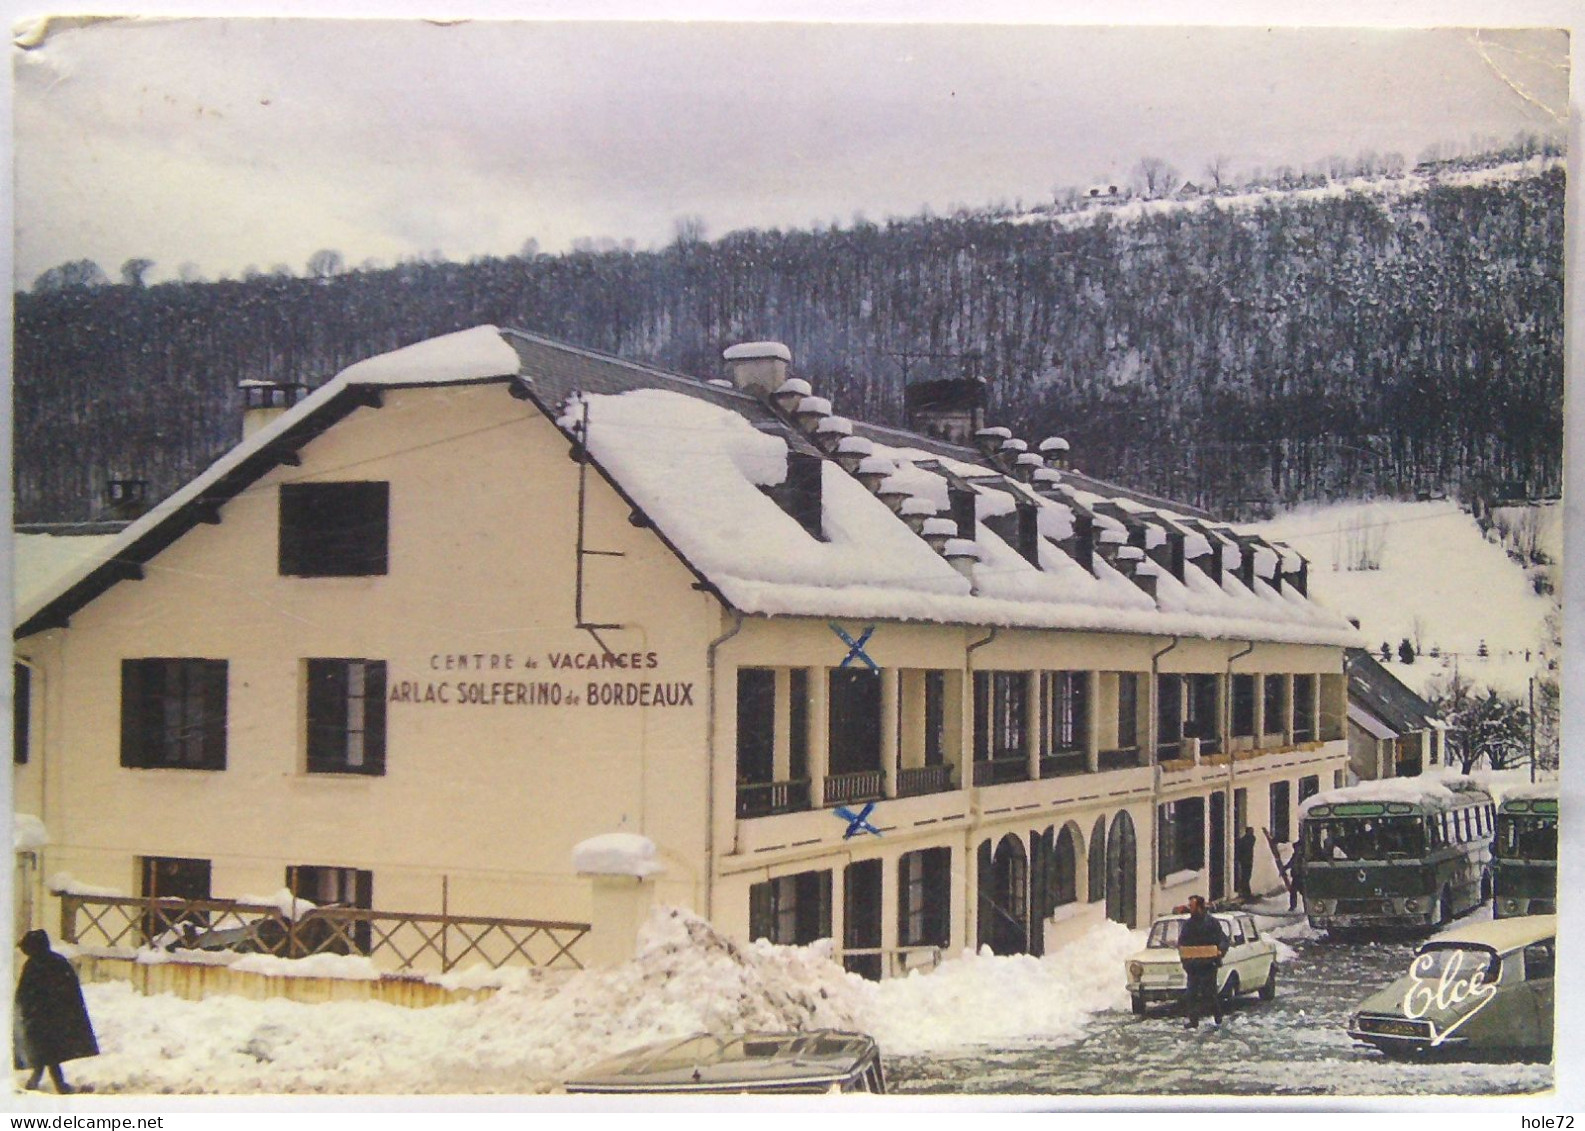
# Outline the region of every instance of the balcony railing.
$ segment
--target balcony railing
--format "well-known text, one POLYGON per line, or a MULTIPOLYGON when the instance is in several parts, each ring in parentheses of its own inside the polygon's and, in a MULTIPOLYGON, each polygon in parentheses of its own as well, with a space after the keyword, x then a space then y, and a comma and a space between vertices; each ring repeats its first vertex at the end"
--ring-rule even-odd
POLYGON ((1136 746, 1099 751, 1098 766, 1099 770, 1106 771, 1137 767, 1140 763, 1140 749, 1136 746))
POLYGON ((929 766, 902 768, 897 775, 897 796, 902 797, 910 797, 949 791, 954 788, 953 777, 953 769, 951 765, 942 764, 929 766))
POLYGON ((884 770, 868 770, 827 776, 824 781, 824 804, 828 806, 881 799, 884 795, 884 770))
POLYGON ((1087 758, 1084 750, 1068 750, 1042 756, 1039 763, 1039 772, 1042 779, 1074 775, 1086 773, 1088 769, 1087 758))
POLYGON ((974 786, 985 786, 1029 780, 1028 758, 1022 754, 1015 756, 975 761, 973 771, 974 786))
POLYGON ((1212 756, 1222 753, 1222 746, 1220 736, 1216 735, 1202 735, 1197 737, 1199 745, 1199 752, 1201 756, 1212 756))
POLYGON ((1156 761, 1161 762, 1174 761, 1182 756, 1182 742, 1175 740, 1167 742, 1158 742, 1156 746, 1156 761))
POLYGON ((758 783, 739 783, 737 794, 737 817, 748 818, 808 810, 811 806, 810 797, 810 783, 808 779, 758 783))

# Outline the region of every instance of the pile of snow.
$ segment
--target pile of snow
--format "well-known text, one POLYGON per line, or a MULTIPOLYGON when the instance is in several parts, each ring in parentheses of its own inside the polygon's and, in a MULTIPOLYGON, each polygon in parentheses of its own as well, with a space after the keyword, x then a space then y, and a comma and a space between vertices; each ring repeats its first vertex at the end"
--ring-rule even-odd
POLYGON ((615 875, 641 877, 652 875, 665 870, 656 858, 657 850, 655 843, 650 838, 630 833, 609 833, 589 838, 576 845, 573 850, 573 867, 577 873, 589 875, 615 875))
POLYGON ((13 818, 13 844, 15 852, 31 852, 47 846, 49 842, 48 832, 42 820, 30 814, 16 813, 13 818))
MULTIPOLYGON (((1121 964, 1143 936, 1113 923, 1043 959, 966 954, 933 972, 875 984, 846 972, 834 961, 829 940, 806 947, 734 944, 690 912, 659 907, 644 924, 635 959, 609 971, 519 971, 487 1000, 419 1009, 365 1002, 304 1003, 221 996, 193 1002, 166 995, 143 997, 122 983, 85 986, 103 1055, 78 1062, 73 1077, 103 1093, 526 1093, 558 1090, 560 1081, 625 1048, 702 1031, 849 1029, 875 1034, 884 1053, 922 1053, 1025 1038, 1063 1041, 1082 1037, 1088 1017, 1099 1010, 1125 1007, 1121 964)), ((281 960, 268 960, 264 972, 279 974, 281 960)))

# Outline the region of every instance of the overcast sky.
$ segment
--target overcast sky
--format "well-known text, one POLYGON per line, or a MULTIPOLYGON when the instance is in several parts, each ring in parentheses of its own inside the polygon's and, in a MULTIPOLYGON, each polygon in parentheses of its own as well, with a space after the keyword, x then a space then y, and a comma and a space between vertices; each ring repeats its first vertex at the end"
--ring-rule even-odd
POLYGON ((1125 182, 1143 156, 1161 157, 1196 181, 1212 156, 1224 156, 1234 174, 1374 151, 1416 159, 1429 145, 1509 138, 1522 129, 1562 137, 1568 90, 1568 36, 1548 31, 756 24, 582 24, 205 19, 102 23, 56 30, 39 46, 15 52, 15 283, 25 289, 45 267, 86 256, 112 276, 134 255, 157 261, 151 279, 173 278, 185 262, 210 278, 283 263, 298 273, 316 248, 337 248, 351 265, 437 252, 450 259, 517 252, 530 237, 555 252, 582 236, 665 244, 678 216, 702 216, 712 237, 746 226, 797 227, 1001 202, 1049 200, 1054 187, 1125 182))

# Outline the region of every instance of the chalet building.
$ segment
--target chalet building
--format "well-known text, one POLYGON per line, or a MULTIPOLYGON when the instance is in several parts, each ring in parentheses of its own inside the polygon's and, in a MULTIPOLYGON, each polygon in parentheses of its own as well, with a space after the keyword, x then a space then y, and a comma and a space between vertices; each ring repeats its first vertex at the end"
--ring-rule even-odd
POLYGON ((1351 776, 1363 780, 1417 775, 1429 768, 1445 764, 1445 722, 1439 719, 1429 704, 1362 648, 1349 648, 1345 656, 1348 679, 1348 743, 1351 776))
MULTIPOLYGON (((1349 623, 1307 598, 1307 565, 1296 553, 1199 515, 1065 470, 1066 442, 1030 443, 983 423, 983 390, 937 386, 915 401, 911 432, 848 421, 792 370, 785 346, 758 342, 725 350, 727 380, 696 380, 513 331, 481 326, 355 364, 307 395, 249 393, 262 419, 228 455, 19 605, 15 640, 20 684, 15 807, 41 827, 25 877, 27 915, 53 927, 65 892, 237 899, 285 890, 312 901, 394 912, 588 922, 593 896, 572 849, 600 833, 640 833, 657 847, 656 899, 694 909, 733 937, 799 944, 830 936, 850 970, 887 977, 971 947, 1037 954, 1107 919, 1137 926, 1191 894, 1231 895, 1233 837, 1246 824, 1291 841, 1302 797, 1342 783, 1348 762, 1345 648, 1359 642, 1349 623)), ((1277 886, 1272 861, 1259 860, 1255 884, 1277 886)))

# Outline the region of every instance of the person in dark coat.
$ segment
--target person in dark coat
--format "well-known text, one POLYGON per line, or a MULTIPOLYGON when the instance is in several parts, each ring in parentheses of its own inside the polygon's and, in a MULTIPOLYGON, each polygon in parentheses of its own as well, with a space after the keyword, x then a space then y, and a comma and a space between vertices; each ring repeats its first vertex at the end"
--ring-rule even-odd
POLYGON ((1230 943, 1219 921, 1208 913, 1203 896, 1195 895, 1188 900, 1189 915, 1180 928, 1178 943, 1181 961, 1187 980, 1182 1004, 1186 1013, 1185 1028, 1197 1027, 1202 1013, 1210 1012, 1219 1026, 1222 1020, 1221 1002, 1218 992, 1218 971, 1230 943))
POLYGON ((1289 911, 1296 910, 1303 891, 1304 854, 1302 840, 1296 840, 1288 865, 1289 877, 1289 911))
POLYGON ((58 1093, 70 1093, 75 1090, 67 1084, 61 1066, 65 1061, 97 1055, 99 1051, 76 972, 66 958, 51 949, 47 933, 40 928, 28 932, 18 944, 27 958, 18 981, 15 996, 16 1067, 32 1069, 25 1086, 30 1090, 39 1089, 46 1068, 58 1093))
POLYGON ((1234 866, 1235 888, 1242 899, 1252 900, 1251 884, 1256 840, 1252 827, 1246 826, 1234 844, 1234 866))

